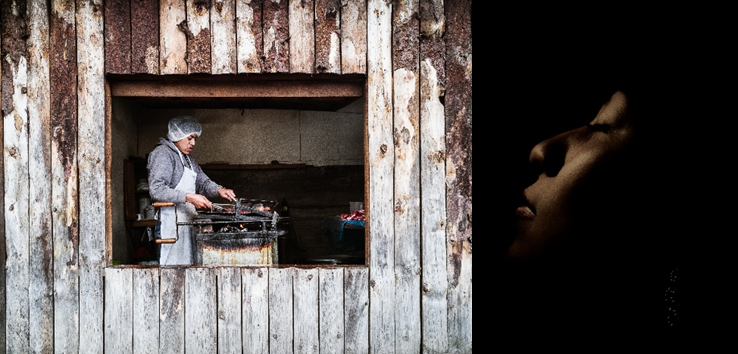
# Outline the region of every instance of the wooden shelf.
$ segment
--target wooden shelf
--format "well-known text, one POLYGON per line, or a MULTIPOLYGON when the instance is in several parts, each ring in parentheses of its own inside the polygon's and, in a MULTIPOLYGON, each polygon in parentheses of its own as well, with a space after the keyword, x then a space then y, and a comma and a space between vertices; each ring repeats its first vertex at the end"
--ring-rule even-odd
POLYGON ((132 221, 132 226, 135 227, 151 227, 156 226, 157 220, 153 219, 146 219, 144 220, 138 220, 132 221))

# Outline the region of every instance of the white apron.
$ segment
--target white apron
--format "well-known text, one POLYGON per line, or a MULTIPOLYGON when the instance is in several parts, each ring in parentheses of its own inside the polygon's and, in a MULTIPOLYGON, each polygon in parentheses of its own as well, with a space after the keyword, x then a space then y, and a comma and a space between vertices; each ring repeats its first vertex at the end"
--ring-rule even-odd
MULTIPOLYGON (((192 225, 182 225, 178 227, 179 231, 178 239, 175 243, 169 244, 160 244, 160 248, 159 265, 190 265, 194 264, 196 258, 195 253, 196 249, 192 225)), ((183 203, 176 203, 176 221, 174 207, 164 207, 160 208, 160 230, 161 238, 177 238, 177 222, 191 222, 197 214, 196 210, 193 204, 187 202, 183 203)), ((186 193, 196 193, 196 172, 191 168, 186 167, 182 154, 178 153, 185 168, 182 177, 175 188, 186 193)))

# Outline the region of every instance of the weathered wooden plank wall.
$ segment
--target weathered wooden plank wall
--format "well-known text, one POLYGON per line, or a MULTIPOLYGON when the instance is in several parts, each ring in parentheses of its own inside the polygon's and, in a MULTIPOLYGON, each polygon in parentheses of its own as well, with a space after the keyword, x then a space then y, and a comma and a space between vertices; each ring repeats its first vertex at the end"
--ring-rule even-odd
POLYGON ((5 260, 0 298, 3 352, 144 353, 216 352, 223 353, 370 353, 468 353, 472 352, 471 207, 471 0, 368 0, 232 0, 212 1, 142 0, 42 1, 0 1, 2 140, 2 170, 0 252, 5 260), (105 145, 111 134, 105 122, 111 108, 104 74, 138 75, 266 73, 366 74, 366 111, 368 264, 354 267, 176 268, 112 267, 105 265, 110 245, 105 242, 110 222, 109 184, 110 157, 105 145))

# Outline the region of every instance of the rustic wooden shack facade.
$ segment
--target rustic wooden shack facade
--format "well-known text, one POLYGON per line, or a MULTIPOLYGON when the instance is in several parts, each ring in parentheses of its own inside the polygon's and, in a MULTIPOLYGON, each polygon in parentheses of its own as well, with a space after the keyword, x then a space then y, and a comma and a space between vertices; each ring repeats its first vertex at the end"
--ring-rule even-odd
POLYGON ((471 0, 0 0, 2 103, 2 140, 0 257, 4 262, 0 293, 2 352, 13 353, 412 353, 472 353, 472 277, 471 0), (367 236, 366 264, 349 266, 281 265, 258 267, 162 267, 113 265, 111 258, 110 120, 111 82, 131 76, 144 79, 205 77, 262 78, 271 74, 311 78, 357 76, 364 79, 367 236))

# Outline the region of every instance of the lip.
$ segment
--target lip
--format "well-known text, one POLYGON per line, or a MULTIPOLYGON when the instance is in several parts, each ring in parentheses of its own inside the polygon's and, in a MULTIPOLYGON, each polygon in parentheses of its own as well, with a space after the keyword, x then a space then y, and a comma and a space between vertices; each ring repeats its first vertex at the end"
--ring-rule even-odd
POLYGON ((532 218, 536 216, 536 211, 524 194, 521 197, 521 205, 517 207, 515 214, 516 218, 528 219, 532 218))

